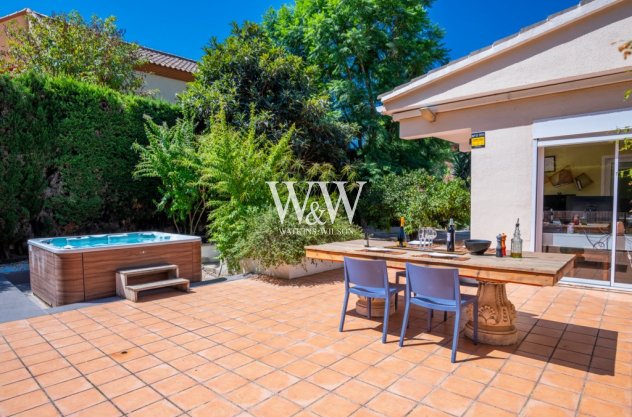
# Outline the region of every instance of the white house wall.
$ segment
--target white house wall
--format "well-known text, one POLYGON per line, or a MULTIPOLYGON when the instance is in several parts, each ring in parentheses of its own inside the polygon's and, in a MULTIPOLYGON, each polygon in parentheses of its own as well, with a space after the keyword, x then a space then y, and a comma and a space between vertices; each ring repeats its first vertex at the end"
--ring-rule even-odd
POLYGON ((156 97, 161 98, 172 103, 176 101, 176 95, 186 89, 187 82, 165 77, 159 75, 143 73, 144 77, 144 91, 148 91, 157 90, 156 97))
POLYGON ((632 25, 632 1, 624 1, 618 4, 570 24, 532 41, 465 69, 421 87, 401 97, 388 100, 383 103, 388 111, 399 110, 414 107, 429 106, 500 91, 514 90, 531 86, 583 78, 587 75, 606 74, 632 68, 632 60, 623 60, 622 55, 617 49, 616 44, 630 38, 632 25))

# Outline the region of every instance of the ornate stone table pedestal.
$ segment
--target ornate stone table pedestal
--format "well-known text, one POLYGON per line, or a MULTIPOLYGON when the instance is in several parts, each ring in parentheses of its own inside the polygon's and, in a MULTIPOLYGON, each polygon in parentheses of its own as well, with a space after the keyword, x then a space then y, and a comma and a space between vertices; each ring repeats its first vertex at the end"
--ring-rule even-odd
MULTIPOLYGON (((371 298, 371 317, 384 317, 385 303, 385 299, 381 299, 371 298)), ((366 317, 368 314, 368 301, 367 297, 358 296, 358 299, 356 303, 356 313, 362 316, 366 317)), ((394 296, 391 297, 390 310, 389 315, 395 314, 394 296)))
MULTIPOLYGON (((516 317, 516 313, 515 306, 509 301, 506 291, 506 284, 502 283, 484 282, 479 282, 477 295, 478 301, 478 339, 479 343, 494 345, 511 345, 517 343, 518 336, 516 327, 513 324, 516 317)), ((469 307, 467 312, 469 319, 465 327, 465 334, 472 339, 473 335, 472 312, 472 307, 469 307)))

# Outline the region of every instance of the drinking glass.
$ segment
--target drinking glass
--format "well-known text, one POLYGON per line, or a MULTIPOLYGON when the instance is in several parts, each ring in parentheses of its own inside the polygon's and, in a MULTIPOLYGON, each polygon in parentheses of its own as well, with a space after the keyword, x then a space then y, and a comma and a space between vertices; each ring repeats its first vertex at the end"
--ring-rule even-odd
POLYGON ((426 238, 425 233, 425 228, 421 227, 418 230, 419 249, 422 250, 424 250, 425 242, 426 238))
POLYGON ((437 237, 437 232, 434 228, 430 227, 429 227, 426 233, 426 234, 428 241, 429 249, 431 249, 435 238, 437 237))

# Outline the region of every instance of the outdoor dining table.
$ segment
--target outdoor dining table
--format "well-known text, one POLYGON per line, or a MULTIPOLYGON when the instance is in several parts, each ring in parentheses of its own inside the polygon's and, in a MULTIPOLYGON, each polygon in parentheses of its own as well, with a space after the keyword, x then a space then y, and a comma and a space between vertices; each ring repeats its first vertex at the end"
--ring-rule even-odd
MULTIPOLYGON (((457 268, 460 276, 475 279, 478 283, 477 295, 478 299, 479 342, 494 345, 511 345, 517 342, 518 335, 514 323, 516 316, 515 307, 507 297, 506 284, 511 283, 536 286, 553 286, 573 269, 575 256, 571 254, 525 252, 521 258, 497 257, 491 253, 480 255, 459 252, 458 256, 447 257, 444 253, 392 247, 397 243, 388 241, 370 241, 371 248, 365 247, 366 240, 355 240, 353 241, 337 242, 305 247, 307 258, 328 261, 343 262, 344 257, 385 260, 389 269, 401 271, 405 270, 406 263, 410 263, 433 267, 444 267, 457 268)), ((471 338, 473 333, 472 312, 468 311, 469 320, 465 326, 465 334, 471 338)), ((365 299, 360 298, 356 304, 357 311, 363 309, 366 303, 365 299)), ((374 311, 379 308, 376 299, 372 304, 374 311)))

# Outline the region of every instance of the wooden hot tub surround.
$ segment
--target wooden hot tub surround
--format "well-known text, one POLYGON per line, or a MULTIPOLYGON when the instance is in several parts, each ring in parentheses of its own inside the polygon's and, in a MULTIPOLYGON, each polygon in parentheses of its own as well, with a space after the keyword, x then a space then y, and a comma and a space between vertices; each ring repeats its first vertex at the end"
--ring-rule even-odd
POLYGON ((91 248, 58 249, 42 243, 43 239, 34 239, 29 241, 29 260, 31 288, 34 294, 51 306, 57 306, 116 295, 116 272, 121 269, 166 264, 178 265, 180 276, 194 282, 200 281, 202 276, 201 267, 201 241, 198 236, 172 235, 173 239, 166 241, 138 243, 91 248))

